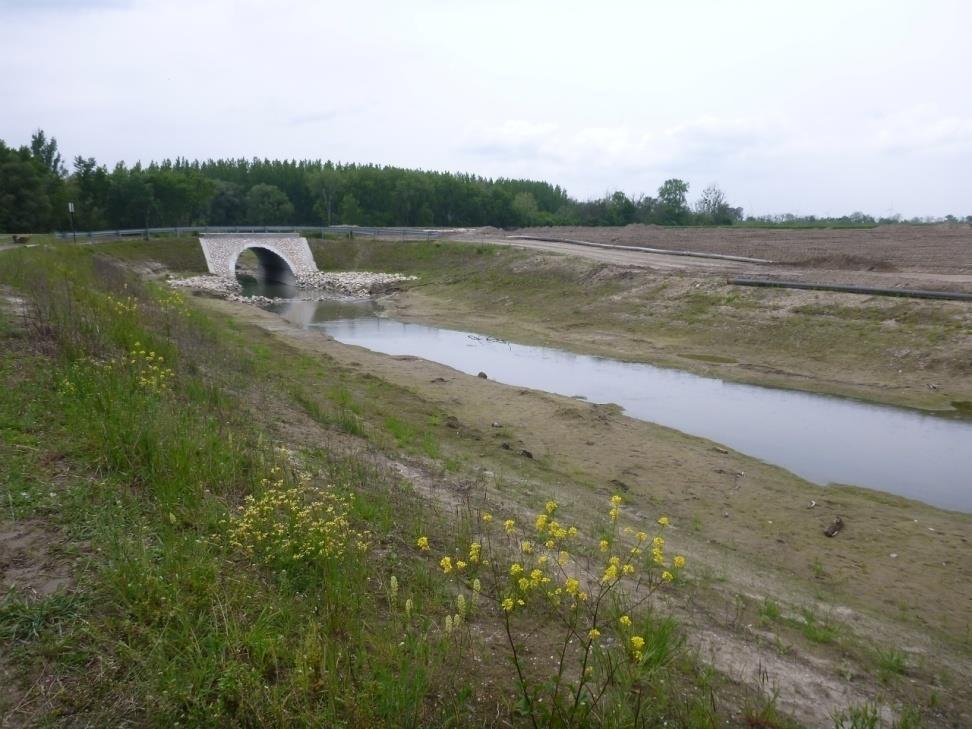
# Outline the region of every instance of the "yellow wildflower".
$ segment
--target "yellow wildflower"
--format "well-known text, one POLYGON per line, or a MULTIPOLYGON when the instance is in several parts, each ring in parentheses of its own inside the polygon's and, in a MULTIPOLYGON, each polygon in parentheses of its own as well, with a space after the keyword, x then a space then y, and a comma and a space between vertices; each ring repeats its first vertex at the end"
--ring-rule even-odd
POLYGON ((480 558, 481 550, 481 544, 477 542, 470 543, 469 554, 469 561, 474 564, 478 563, 480 558))
POLYGON ((523 567, 518 563, 513 563, 510 568, 510 574, 515 577, 523 572, 523 567))
POLYGON ((616 507, 609 510, 609 516, 612 522, 616 522, 620 513, 616 507))
POLYGON ((680 569, 684 567, 686 562, 685 557, 681 555, 678 555, 674 558, 673 563, 676 568, 680 569))
POLYGON ((601 634, 597 628, 591 628, 588 633, 588 638, 593 641, 599 638, 601 634))
POLYGON ((515 522, 513 519, 509 519, 504 521, 503 525, 506 533, 512 535, 515 531, 515 522))
POLYGON ((602 578, 602 583, 612 582, 618 578, 618 571, 617 566, 612 564, 607 567, 602 578))
POLYGON ((456 569, 458 570, 462 570, 467 566, 466 562, 465 562, 461 560, 457 560, 455 564, 456 569))
POLYGON ((574 595, 578 593, 580 584, 578 580, 574 578, 568 578, 565 582, 564 589, 566 593, 570 595, 574 595))
POLYGON ((430 549, 429 539, 425 536, 421 536, 417 539, 416 543, 420 550, 427 551, 430 549))
POLYGON ((630 627, 632 623, 631 618, 627 615, 622 615, 619 619, 620 624, 625 627, 630 627))
POLYGON ((483 513, 481 518, 484 523, 488 523, 492 522, 493 518, 492 514, 491 514, 487 512, 483 513))
POLYGON ((648 536, 647 533, 643 532, 644 531, 639 531, 636 535, 636 537, 639 542, 643 542, 647 540, 648 536))
POLYGON ((532 542, 528 541, 523 541, 521 545, 522 551, 526 554, 530 554, 533 552, 534 546, 532 542))
POLYGON ((667 570, 662 573, 662 579, 667 582, 671 582, 674 578, 673 574, 667 570))
POLYGON ((558 564, 561 566, 565 566, 569 560, 570 556, 568 552, 561 550, 558 555, 558 564))
POLYGON ((546 528, 548 521, 548 514, 540 514, 536 517, 535 524, 536 530, 539 532, 543 532, 546 528))
POLYGON ((634 651, 642 651, 645 645, 645 639, 640 636, 632 636, 630 639, 630 645, 634 651))
POLYGON ((611 497, 611 501, 612 505, 616 507, 621 505, 623 502, 622 496, 616 494, 611 497))
POLYGON ((667 516, 661 516, 657 521, 658 524, 664 527, 665 526, 669 526, 670 522, 667 516))
POLYGON ((444 573, 449 574, 453 569, 452 559, 448 556, 444 556, 440 561, 440 566, 444 573))
POLYGON ((513 599, 508 597, 503 600, 501 604, 502 608, 505 612, 511 612, 514 608, 514 603, 513 599))
POLYGON ((527 591, 530 586, 530 582, 527 578, 521 577, 518 581, 519 588, 523 591, 527 591))
POLYGON ((599 543, 599 548, 601 552, 607 552, 610 546, 609 540, 605 539, 601 539, 599 543))
POLYGON ((548 500, 545 505, 545 511, 549 514, 553 514, 557 510, 558 506, 557 502, 552 500, 548 500))
POLYGON ((622 573, 625 575, 629 575, 635 573, 635 567, 630 564, 625 564, 622 569, 622 573))

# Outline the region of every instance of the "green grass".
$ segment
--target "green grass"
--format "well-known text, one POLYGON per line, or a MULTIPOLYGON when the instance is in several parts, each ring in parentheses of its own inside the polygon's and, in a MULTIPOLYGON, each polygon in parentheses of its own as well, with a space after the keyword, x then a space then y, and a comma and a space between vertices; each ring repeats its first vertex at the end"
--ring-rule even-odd
POLYGON ((56 593, 41 599, 30 599, 13 592, 0 603, 0 640, 12 643, 23 642, 39 638, 46 631, 53 630, 60 624, 70 620, 79 620, 85 613, 83 603, 77 595, 68 593, 56 593))
POLYGON ((782 611, 780 605, 771 599, 765 598, 758 610, 758 615, 761 623, 775 623, 780 621, 782 616, 782 611))
POLYGON ((125 240, 97 244, 98 251, 125 261, 138 261, 151 260, 159 263, 176 272, 191 273, 206 273, 208 269, 197 237, 165 237, 146 240, 125 240))
POLYGON ((837 626, 829 621, 821 621, 817 616, 815 612, 810 609, 803 610, 803 621, 800 627, 803 635, 809 642, 820 644, 831 644, 835 642, 839 635, 839 630, 837 626))
POLYGON ((877 657, 878 675, 883 682, 886 682, 892 678, 904 674, 907 666, 907 659, 905 654, 901 651, 894 648, 886 650, 878 650, 877 657))

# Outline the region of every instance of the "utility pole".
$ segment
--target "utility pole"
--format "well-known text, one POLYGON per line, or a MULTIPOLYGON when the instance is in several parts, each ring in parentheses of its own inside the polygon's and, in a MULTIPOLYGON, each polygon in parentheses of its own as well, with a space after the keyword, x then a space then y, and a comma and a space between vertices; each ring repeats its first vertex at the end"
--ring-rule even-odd
POLYGON ((76 239, 75 214, 75 206, 73 202, 68 202, 68 209, 71 219, 72 232, 73 242, 76 243, 76 239))

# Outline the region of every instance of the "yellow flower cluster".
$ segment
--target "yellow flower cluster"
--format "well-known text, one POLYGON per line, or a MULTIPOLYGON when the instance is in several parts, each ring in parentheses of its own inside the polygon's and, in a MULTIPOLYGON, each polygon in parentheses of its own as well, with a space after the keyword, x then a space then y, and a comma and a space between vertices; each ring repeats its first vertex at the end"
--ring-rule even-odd
POLYGON ((117 298, 108 293, 106 300, 109 310, 119 316, 133 313, 137 311, 138 306, 136 298, 132 296, 117 298))
POLYGON ((140 387, 148 391, 161 392, 167 389, 174 374, 173 370, 165 365, 164 357, 152 351, 146 351, 138 341, 128 355, 128 363, 131 367, 135 380, 140 387))
POLYGON ((240 514, 232 519, 229 530, 230 544, 240 549, 260 563, 273 567, 285 567, 289 565, 341 558, 351 549, 368 550, 370 533, 354 529, 349 517, 351 505, 348 499, 336 493, 332 487, 315 487, 310 485, 306 477, 302 477, 295 486, 287 486, 283 480, 271 482, 266 479, 262 480, 262 492, 257 496, 247 496, 240 514))
POLYGON ((157 300, 163 311, 171 311, 177 314, 187 316, 189 315, 189 309, 186 298, 178 291, 171 290, 169 291, 164 291, 159 295, 157 300))

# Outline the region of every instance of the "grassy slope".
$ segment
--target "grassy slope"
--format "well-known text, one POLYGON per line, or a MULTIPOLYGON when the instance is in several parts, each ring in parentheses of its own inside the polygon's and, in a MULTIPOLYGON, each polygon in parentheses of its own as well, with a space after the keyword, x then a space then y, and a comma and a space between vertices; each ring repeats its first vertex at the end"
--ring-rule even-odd
MULTIPOLYGON (((183 299, 132 278, 88 249, 6 253, 1 282, 28 299, 29 320, 4 312, 0 353, 0 446, 2 450, 0 536, 31 529, 46 546, 23 558, 36 562, 39 574, 63 568, 69 585, 35 593, 29 580, 5 594, 0 603, 1 664, 13 680, 0 698, 0 710, 16 723, 115 725, 471 725, 515 717, 516 681, 498 646, 488 644, 499 615, 486 604, 463 631, 443 632, 443 617, 455 609, 455 587, 414 544, 417 534, 427 534, 435 544, 461 549, 481 527, 442 518, 432 504, 415 496, 345 439, 362 432, 390 448, 412 446, 429 453, 435 450, 408 425, 423 405, 392 385, 359 377, 352 384, 370 400, 363 407, 334 364, 276 349, 231 321, 203 316, 183 299), (301 476, 350 500, 349 522, 370 531, 371 550, 312 560, 293 558, 292 543, 247 552, 235 544, 237 505, 300 487, 301 476), (274 447, 302 416, 307 432, 293 458, 274 447), (402 587, 397 603, 388 594, 392 574, 402 587), (413 600, 412 619, 405 620, 401 604, 406 595, 413 600)), ((684 726, 713 727, 720 719, 709 698, 714 683, 677 652, 670 628, 647 617, 639 625, 660 658, 638 682, 638 695, 652 701, 640 719, 651 724, 666 718, 684 726)), ((632 690, 629 684, 595 723, 625 722, 632 690)), ((523 639, 532 645, 547 630, 533 619, 523 639)), ((288 513, 279 500, 272 514, 288 513)))

